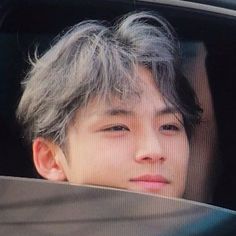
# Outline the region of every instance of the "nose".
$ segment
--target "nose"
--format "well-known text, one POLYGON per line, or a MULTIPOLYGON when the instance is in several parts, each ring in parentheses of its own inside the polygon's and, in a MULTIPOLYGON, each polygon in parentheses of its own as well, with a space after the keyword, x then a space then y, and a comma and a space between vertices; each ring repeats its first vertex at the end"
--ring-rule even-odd
POLYGON ((162 142, 160 142, 160 137, 159 139, 158 135, 153 132, 152 134, 143 135, 138 141, 137 149, 135 157, 135 161, 139 163, 153 163, 157 162, 161 163, 165 162, 166 158, 165 153, 164 155, 164 150, 162 142))

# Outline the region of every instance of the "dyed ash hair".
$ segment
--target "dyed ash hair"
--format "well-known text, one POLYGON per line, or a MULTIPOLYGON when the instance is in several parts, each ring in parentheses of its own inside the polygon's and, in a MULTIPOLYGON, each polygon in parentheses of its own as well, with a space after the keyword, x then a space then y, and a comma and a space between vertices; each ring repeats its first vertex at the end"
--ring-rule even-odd
POLYGON ((186 79, 178 71, 178 45, 172 30, 167 21, 157 15, 145 12, 141 12, 125 16, 114 25, 110 26, 104 22, 94 21, 84 21, 74 26, 51 47, 43 56, 32 61, 32 67, 22 84, 24 91, 17 110, 17 117, 24 127, 28 138, 31 141, 37 137, 41 137, 52 140, 62 146, 66 140, 66 131, 79 109, 87 105, 92 98, 108 100, 115 96, 122 100, 128 100, 139 94, 139 80, 135 73, 135 66, 142 65, 150 70, 159 89, 165 100, 179 110, 183 117, 186 131, 189 138, 193 128, 200 120, 201 110, 197 102, 194 92, 186 79))

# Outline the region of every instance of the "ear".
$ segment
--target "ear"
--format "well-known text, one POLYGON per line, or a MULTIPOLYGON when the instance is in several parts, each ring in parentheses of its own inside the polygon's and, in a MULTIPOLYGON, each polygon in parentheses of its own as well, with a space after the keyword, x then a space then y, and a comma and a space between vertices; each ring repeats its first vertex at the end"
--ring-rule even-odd
POLYGON ((67 180, 65 172, 62 165, 59 160, 61 160, 61 158, 65 158, 65 157, 62 151, 59 146, 52 142, 43 138, 36 138, 33 142, 32 149, 33 147, 33 159, 36 169, 40 175, 46 179, 54 181, 63 181, 67 180), (60 156, 63 155, 63 157, 60 156))

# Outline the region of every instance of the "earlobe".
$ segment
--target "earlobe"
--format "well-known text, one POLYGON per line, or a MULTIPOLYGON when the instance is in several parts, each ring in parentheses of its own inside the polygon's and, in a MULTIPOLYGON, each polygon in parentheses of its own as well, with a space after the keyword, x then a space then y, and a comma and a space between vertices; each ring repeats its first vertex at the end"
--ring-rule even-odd
POLYGON ((58 155, 64 155, 63 152, 59 152, 60 148, 55 144, 43 138, 36 138, 33 142, 32 149, 33 147, 33 160, 37 171, 43 178, 54 181, 63 181, 67 180, 65 172, 62 165, 59 161, 61 159, 58 155))

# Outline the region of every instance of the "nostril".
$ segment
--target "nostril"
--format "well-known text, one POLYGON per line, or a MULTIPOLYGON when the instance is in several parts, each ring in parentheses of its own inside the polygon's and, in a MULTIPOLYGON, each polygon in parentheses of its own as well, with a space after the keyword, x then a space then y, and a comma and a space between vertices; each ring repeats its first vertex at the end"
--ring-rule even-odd
POLYGON ((141 156, 137 158, 136 157, 136 161, 141 162, 164 162, 166 158, 162 156, 156 155, 144 155, 146 156, 141 156))
POLYGON ((165 158, 163 157, 161 157, 158 159, 162 162, 166 161, 165 160, 165 158))

